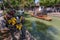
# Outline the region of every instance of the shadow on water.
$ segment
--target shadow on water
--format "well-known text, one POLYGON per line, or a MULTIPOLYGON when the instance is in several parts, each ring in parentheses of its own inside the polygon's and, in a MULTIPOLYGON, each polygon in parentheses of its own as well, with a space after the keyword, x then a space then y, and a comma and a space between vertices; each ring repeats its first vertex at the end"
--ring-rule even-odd
POLYGON ((36 37, 37 40, 53 40, 53 38, 51 38, 52 36, 51 37, 47 37, 47 31, 48 27, 51 27, 41 22, 36 21, 35 23, 33 20, 32 25, 32 27, 33 31, 32 29, 31 34, 35 37, 36 37), (34 27, 34 25, 35 25, 35 26, 34 27))
POLYGON ((26 22, 26 26, 29 26, 27 28, 31 34, 31 35, 33 35, 37 40, 54 40, 54 37, 53 34, 55 35, 57 35, 57 29, 49 25, 47 25, 43 23, 38 21, 32 21, 31 23, 30 21, 27 20, 26 22), (53 33, 53 34, 52 33, 53 33))

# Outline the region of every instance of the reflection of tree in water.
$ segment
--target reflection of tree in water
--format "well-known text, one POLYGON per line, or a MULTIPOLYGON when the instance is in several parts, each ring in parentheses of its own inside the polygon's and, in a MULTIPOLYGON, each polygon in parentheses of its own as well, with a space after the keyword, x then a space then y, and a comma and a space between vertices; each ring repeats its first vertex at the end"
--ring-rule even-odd
MULTIPOLYGON (((48 30, 48 27, 51 27, 41 22, 38 21, 32 21, 32 23, 30 23, 29 21, 28 22, 29 24, 27 24, 29 26, 30 25, 30 27, 29 27, 28 29, 30 31, 31 35, 33 35, 37 40, 53 40, 53 36, 46 31, 48 30), (31 27, 32 26, 32 27, 31 27), (30 29, 29 28, 30 28, 30 29)), ((51 31, 53 31, 51 30, 51 31)))
POLYGON ((35 36, 37 38, 37 40, 52 40, 52 38, 51 38, 52 37, 50 34, 49 37, 47 37, 49 35, 46 33, 46 31, 48 29, 49 26, 44 24, 45 24, 37 21, 36 22, 33 22, 35 24, 35 29, 34 26, 31 27, 34 29, 32 33, 33 36, 35 36), (51 36, 51 37, 50 37, 51 36))

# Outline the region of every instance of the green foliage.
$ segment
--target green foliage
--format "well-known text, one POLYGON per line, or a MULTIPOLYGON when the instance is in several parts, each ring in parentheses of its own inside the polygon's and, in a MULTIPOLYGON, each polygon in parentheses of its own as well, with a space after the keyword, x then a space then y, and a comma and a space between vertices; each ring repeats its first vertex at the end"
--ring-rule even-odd
POLYGON ((4 0, 4 5, 7 6, 7 4, 13 7, 19 6, 18 7, 24 8, 25 6, 34 5, 34 0, 6 0, 5 2, 4 0))
MULTIPOLYGON (((22 8, 26 7, 25 6, 29 7, 34 5, 34 0, 8 0, 7 2, 7 0, 3 3, 7 6, 7 3, 9 5, 10 3, 10 6, 14 7, 18 6, 22 8)), ((40 0, 40 5, 45 6, 54 6, 55 4, 59 4, 60 2, 60 0, 40 0)))
POLYGON ((10 6, 9 5, 7 1, 4 1, 4 6, 6 7, 10 6))
POLYGON ((19 1, 18 0, 14 1, 16 0, 11 0, 10 2, 13 7, 15 7, 19 5, 19 1))
POLYGON ((47 6, 54 6, 56 4, 60 3, 60 0, 40 0, 40 5, 47 6))

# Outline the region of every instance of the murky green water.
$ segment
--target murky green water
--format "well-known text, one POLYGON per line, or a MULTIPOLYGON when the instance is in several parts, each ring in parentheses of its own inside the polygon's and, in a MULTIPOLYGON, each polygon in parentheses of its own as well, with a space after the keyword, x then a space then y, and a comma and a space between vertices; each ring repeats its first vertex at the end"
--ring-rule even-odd
POLYGON ((48 22, 50 21, 47 21, 36 18, 29 16, 26 17, 25 15, 27 21, 26 22, 25 24, 27 28, 31 34, 33 36, 38 40, 60 40, 60 19, 56 17, 52 17, 52 21, 48 22))
POLYGON ((60 37, 59 35, 60 34, 59 32, 58 29, 55 28, 53 26, 49 26, 42 23, 40 23, 39 24, 34 21, 32 21, 32 25, 31 25, 32 27, 30 28, 30 32, 32 36, 34 36, 37 40, 60 40, 59 36, 60 37), (40 25, 39 25, 40 24, 40 25), (45 27, 46 27, 46 28, 45 27))

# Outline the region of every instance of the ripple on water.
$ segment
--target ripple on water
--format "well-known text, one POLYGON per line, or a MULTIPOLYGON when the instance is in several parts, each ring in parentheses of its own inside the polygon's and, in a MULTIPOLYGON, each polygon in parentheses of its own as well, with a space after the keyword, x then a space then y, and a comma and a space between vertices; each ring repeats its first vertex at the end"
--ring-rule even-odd
POLYGON ((49 27, 47 30, 48 33, 51 32, 55 34, 56 36, 58 34, 58 30, 57 29, 53 27, 49 27))

